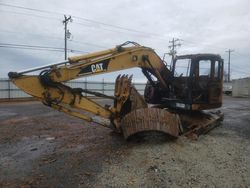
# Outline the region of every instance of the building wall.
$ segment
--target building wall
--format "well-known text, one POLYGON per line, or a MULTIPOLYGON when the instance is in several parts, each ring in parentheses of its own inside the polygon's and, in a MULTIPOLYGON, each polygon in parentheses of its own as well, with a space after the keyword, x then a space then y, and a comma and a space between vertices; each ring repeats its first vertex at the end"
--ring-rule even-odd
POLYGON ((232 89, 232 96, 235 97, 250 97, 250 77, 246 78, 245 78, 233 80, 232 89))

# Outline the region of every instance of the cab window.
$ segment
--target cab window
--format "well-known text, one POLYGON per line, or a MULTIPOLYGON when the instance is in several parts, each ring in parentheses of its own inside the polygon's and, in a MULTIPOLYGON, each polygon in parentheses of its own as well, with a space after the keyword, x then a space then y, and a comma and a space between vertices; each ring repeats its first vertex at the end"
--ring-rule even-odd
POLYGON ((211 61, 209 60, 200 60, 199 63, 199 76, 206 76, 210 77, 211 73, 211 61))
POLYGON ((190 73, 191 59, 179 59, 176 61, 175 68, 175 77, 188 77, 190 73))

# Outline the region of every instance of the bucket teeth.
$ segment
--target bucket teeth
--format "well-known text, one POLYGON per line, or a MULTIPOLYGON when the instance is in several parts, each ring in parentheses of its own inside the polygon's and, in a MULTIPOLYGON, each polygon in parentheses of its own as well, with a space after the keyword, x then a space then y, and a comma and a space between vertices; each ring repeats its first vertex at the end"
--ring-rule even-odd
POLYGON ((157 131, 165 133, 173 137, 178 137, 179 135, 180 120, 178 115, 176 114, 171 113, 163 109, 155 108, 141 108, 143 109, 138 109, 128 114, 122 119, 121 124, 122 131, 125 138, 126 139, 133 135, 137 133, 148 131, 157 131))

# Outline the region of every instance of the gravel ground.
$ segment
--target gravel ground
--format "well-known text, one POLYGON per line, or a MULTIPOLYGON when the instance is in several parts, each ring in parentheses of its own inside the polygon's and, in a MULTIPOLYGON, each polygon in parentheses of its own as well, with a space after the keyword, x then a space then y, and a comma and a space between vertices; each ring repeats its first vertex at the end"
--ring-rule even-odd
POLYGON ((168 140, 163 136, 153 135, 143 140, 133 140, 129 142, 125 141, 121 135, 117 134, 106 128, 71 117, 55 111, 36 102, 0 103, 0 187, 245 187, 250 187, 250 99, 225 97, 224 105, 221 109, 225 114, 225 119, 221 126, 199 137, 198 141, 192 141, 182 137, 175 141, 168 140))

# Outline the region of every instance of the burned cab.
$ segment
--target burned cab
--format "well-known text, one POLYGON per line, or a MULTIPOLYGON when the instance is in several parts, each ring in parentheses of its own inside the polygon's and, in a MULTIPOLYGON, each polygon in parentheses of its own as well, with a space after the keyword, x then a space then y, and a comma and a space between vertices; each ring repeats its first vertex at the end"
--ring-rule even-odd
POLYGON ((223 70, 223 59, 219 55, 211 54, 194 54, 188 55, 176 56, 173 61, 171 71, 173 80, 171 90, 172 95, 174 95, 176 100, 174 102, 168 101, 177 108, 182 108, 194 110, 209 109, 220 107, 222 103, 222 92, 223 70))

